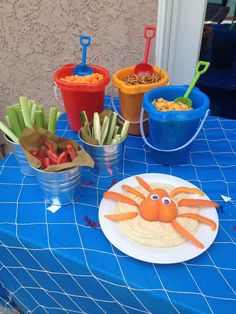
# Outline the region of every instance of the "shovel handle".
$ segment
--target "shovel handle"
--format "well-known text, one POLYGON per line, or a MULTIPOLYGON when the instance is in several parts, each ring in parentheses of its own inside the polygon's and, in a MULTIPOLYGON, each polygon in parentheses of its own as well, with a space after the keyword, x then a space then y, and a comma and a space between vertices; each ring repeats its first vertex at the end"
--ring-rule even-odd
POLYGON ((87 48, 90 44, 91 40, 91 37, 89 36, 85 36, 81 35, 80 38, 80 44, 82 47, 82 65, 85 65, 86 63, 87 48))
POLYGON ((210 62, 204 61, 199 61, 196 68, 196 73, 199 73, 200 75, 206 72, 210 65, 210 62), (203 66, 202 70, 200 70, 200 67, 203 66))
POLYGON ((146 40, 146 42, 144 54, 144 63, 147 63, 149 52, 150 45, 151 39, 153 39, 155 36, 156 32, 156 28, 152 26, 145 26, 144 29, 144 37, 146 40), (152 31, 150 35, 149 36, 148 31, 152 31))
POLYGON ((206 72, 210 65, 210 63, 205 61, 199 61, 196 67, 195 74, 195 75, 190 85, 189 86, 189 87, 184 95, 184 98, 188 98, 188 97, 195 86, 195 85, 199 78, 201 74, 204 74, 206 72), (200 67, 203 66, 202 70, 200 70, 200 67))

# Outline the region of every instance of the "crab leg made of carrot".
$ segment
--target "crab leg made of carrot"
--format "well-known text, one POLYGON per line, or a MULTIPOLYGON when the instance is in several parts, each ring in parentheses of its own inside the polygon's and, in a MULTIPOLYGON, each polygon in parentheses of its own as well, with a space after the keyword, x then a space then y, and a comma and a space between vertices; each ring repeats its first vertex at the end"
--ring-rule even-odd
POLYGON ((189 232, 184 228, 175 220, 174 219, 171 223, 175 231, 182 235, 185 238, 193 243, 198 247, 202 249, 204 248, 204 245, 199 241, 189 232))
POLYGON ((215 207, 216 209, 220 205, 214 202, 209 200, 195 199, 183 199, 179 201, 178 204, 179 207, 183 206, 198 207, 215 207))
POLYGON ((175 189, 171 191, 170 196, 170 197, 174 197, 175 196, 179 193, 183 193, 198 194, 199 196, 203 196, 205 193, 199 189, 195 188, 183 187, 179 187, 175 188, 175 189))
POLYGON ((115 221, 123 221, 135 218, 138 214, 138 212, 128 212, 126 213, 114 214, 108 215, 104 215, 104 217, 110 220, 115 221))
POLYGON ((126 191, 130 192, 134 195, 139 197, 140 198, 145 199, 145 197, 142 193, 138 191, 134 188, 130 186, 126 185, 122 185, 122 189, 126 190, 126 191))
POLYGON ((135 206, 139 206, 134 200, 128 197, 116 192, 109 191, 104 193, 103 197, 107 199, 110 199, 118 201, 129 204, 135 206))
POLYGON ((147 182, 140 177, 138 176, 136 176, 136 180, 141 184, 139 185, 142 185, 147 191, 152 192, 153 189, 151 187, 147 182))
POLYGON ((192 218, 198 221, 209 225, 213 231, 216 230, 216 223, 212 220, 200 215, 192 213, 184 213, 179 215, 178 216, 178 217, 191 218, 192 218))

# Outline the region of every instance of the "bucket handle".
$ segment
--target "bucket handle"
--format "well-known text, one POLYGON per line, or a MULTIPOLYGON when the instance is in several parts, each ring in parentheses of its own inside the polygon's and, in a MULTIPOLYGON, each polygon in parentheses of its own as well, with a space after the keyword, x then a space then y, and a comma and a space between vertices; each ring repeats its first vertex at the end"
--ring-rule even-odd
MULTIPOLYGON (((115 105, 114 98, 114 87, 112 84, 111 97, 111 104, 113 109, 122 121, 123 121, 127 120, 123 118, 123 117, 118 111, 115 105)), ((134 122, 129 121, 131 125, 132 124, 136 125, 140 123, 140 121, 136 121, 134 122)), ((147 117, 145 120, 142 121, 144 122, 148 121, 148 119, 147 117)))
POLYGON ((60 101, 59 100, 58 93, 58 89, 59 89, 56 82, 54 80, 53 85, 53 89, 54 97, 57 103, 57 104, 61 105, 60 101))
POLYGON ((194 139, 196 138, 200 131, 206 119, 210 112, 210 110, 208 109, 205 114, 205 115, 198 128, 196 132, 190 140, 181 146, 173 149, 167 150, 159 149, 150 144, 145 136, 143 126, 143 115, 144 111, 142 107, 140 117, 140 129, 142 137, 146 145, 153 149, 157 151, 164 152, 173 152, 177 151, 186 147, 190 144, 191 144, 194 139))

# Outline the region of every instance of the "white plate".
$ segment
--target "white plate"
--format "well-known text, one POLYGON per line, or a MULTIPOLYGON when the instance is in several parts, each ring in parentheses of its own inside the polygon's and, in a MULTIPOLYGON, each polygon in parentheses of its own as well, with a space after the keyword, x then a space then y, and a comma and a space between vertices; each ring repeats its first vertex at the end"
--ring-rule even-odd
MULTIPOLYGON (((201 223, 199 224, 199 228, 195 236, 200 241, 204 244, 203 250, 197 247, 189 241, 187 241, 177 246, 170 248, 156 248, 142 245, 134 241, 126 236, 119 227, 117 222, 113 222, 103 217, 107 214, 114 214, 115 212, 116 201, 103 198, 100 204, 99 211, 99 220, 102 230, 106 237, 116 248, 130 256, 139 260, 153 263, 168 264, 183 262, 198 256, 208 249, 213 242, 217 234, 219 222, 217 213, 214 207, 201 209, 201 215, 213 220, 217 225, 216 231, 212 231, 208 225, 201 223)), ((182 186, 198 188, 191 183, 180 178, 168 175, 155 173, 148 173, 137 175, 139 176, 149 183, 154 183, 169 184, 176 187, 182 186)), ((113 191, 122 193, 121 185, 125 184, 134 187, 138 185, 136 178, 133 176, 119 182, 110 188, 109 191, 113 191)), ((206 195, 202 199, 210 200, 206 195)))

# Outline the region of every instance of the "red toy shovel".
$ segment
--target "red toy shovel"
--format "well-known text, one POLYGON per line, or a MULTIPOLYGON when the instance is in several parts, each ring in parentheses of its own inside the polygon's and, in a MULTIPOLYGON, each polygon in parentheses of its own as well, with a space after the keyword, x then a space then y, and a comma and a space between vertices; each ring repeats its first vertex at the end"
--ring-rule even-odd
POLYGON ((144 54, 144 59, 143 63, 140 63, 135 66, 134 73, 137 74, 147 73, 152 74, 153 72, 153 67, 147 63, 149 52, 150 45, 151 41, 155 36, 156 32, 156 28, 152 26, 145 26, 144 31, 144 37, 146 40, 146 42, 144 54), (148 36, 148 31, 151 31, 151 34, 149 35, 148 36))

